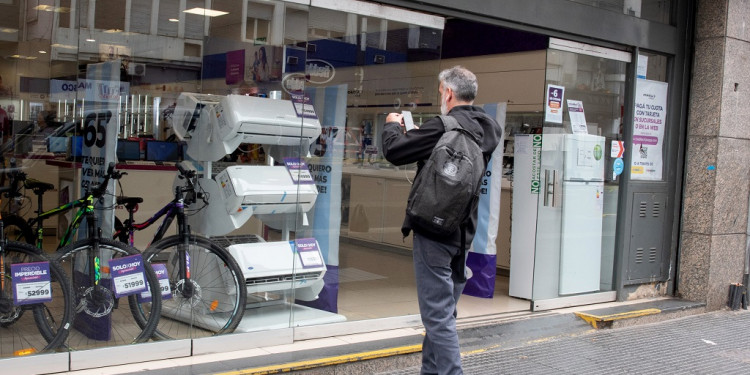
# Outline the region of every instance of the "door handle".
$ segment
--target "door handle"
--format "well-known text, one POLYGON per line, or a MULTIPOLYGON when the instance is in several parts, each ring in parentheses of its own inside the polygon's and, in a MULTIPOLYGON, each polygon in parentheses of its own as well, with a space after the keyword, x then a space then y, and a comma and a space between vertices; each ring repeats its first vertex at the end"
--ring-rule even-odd
POLYGON ((556 206, 555 192, 556 182, 556 170, 545 170, 545 189, 544 202, 544 206, 550 206, 549 201, 549 197, 552 196, 551 208, 556 206))

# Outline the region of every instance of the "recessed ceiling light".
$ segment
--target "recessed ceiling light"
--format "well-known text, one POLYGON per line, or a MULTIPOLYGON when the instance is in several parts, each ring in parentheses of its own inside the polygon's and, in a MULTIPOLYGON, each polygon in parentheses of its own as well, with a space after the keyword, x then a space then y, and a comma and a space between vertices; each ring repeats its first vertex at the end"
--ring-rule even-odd
POLYGON ((85 40, 88 42, 94 42, 97 40, 89 38, 85 40))
POLYGON ((228 14, 228 12, 202 8, 197 7, 195 8, 190 9, 183 11, 186 13, 205 16, 212 17, 220 16, 228 14))
POLYGON ((41 54, 46 54, 47 52, 43 50, 42 50, 37 51, 41 54))
POLYGON ((50 5, 38 5, 32 9, 37 10, 50 12, 67 13, 71 12, 70 11, 70 8, 66 7, 57 7, 50 5))
POLYGON ((169 21, 172 22, 179 22, 179 20, 175 18, 170 18, 169 21))

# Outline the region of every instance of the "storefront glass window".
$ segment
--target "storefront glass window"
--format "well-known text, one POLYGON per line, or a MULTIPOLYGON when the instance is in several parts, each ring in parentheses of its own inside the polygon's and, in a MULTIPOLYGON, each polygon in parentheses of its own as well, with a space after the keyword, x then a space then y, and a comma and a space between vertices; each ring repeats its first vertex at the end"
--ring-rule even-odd
POLYGON ((575 2, 616 12, 652 21, 669 24, 671 22, 670 17, 672 2, 671 0, 607 0, 603 1, 599 0, 568 0, 575 2))

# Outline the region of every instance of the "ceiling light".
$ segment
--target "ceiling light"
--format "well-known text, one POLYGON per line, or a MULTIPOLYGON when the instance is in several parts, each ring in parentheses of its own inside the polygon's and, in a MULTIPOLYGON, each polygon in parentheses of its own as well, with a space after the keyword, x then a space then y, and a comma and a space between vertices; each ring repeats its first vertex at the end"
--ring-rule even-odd
POLYGON ((87 41, 85 42, 94 42, 97 40, 90 38, 89 38, 85 40, 87 41))
POLYGON ((31 9, 50 12, 66 13, 70 13, 70 8, 66 7, 57 7, 50 5, 38 5, 35 7, 31 9))
POLYGON ((41 54, 45 54, 48 53, 44 50, 39 50, 38 52, 41 54))
POLYGON ((186 13, 205 16, 212 17, 220 16, 228 14, 228 12, 202 8, 197 7, 195 8, 190 9, 183 11, 186 13))
POLYGON ((170 18, 169 21, 172 22, 179 22, 179 20, 175 18, 170 18))

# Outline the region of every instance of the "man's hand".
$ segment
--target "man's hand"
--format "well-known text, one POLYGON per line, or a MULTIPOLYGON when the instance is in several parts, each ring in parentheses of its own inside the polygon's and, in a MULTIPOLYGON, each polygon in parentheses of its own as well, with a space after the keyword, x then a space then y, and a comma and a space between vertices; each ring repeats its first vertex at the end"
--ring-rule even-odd
POLYGON ((403 119, 403 115, 399 113, 389 113, 386 118, 386 123, 391 122, 395 122, 399 123, 403 128, 404 126, 403 119))

